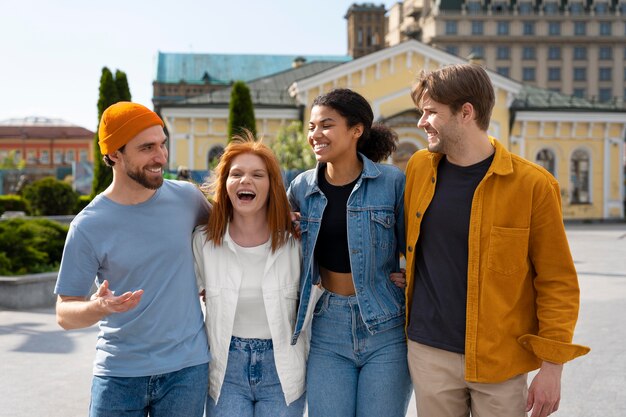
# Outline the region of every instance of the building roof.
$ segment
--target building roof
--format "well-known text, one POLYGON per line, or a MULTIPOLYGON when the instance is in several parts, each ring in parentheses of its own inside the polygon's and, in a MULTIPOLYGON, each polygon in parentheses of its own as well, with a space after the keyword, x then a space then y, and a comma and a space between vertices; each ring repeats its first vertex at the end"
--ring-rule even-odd
POLYGON ((255 54, 207 54, 185 53, 171 53, 159 52, 157 58, 155 81, 161 83, 174 83, 185 82, 189 84, 201 84, 206 83, 227 85, 234 81, 242 80, 246 82, 290 69, 295 59, 303 58, 308 62, 320 61, 333 62, 346 62, 352 59, 349 55, 277 55, 255 54))
POLYGON ((62 119, 54 119, 38 116, 28 116, 30 117, 19 118, 15 118, 0 120, 0 126, 76 126, 62 119))
POLYGON ((361 3, 363 4, 353 3, 347 10, 345 18, 352 12, 370 12, 375 11, 383 13, 386 11, 384 4, 377 4, 369 2, 370 3, 361 3))
POLYGON ((546 110, 557 111, 561 110, 574 111, 607 111, 626 112, 626 107, 614 102, 596 102, 573 96, 571 96, 537 87, 528 85, 524 85, 522 89, 513 102, 511 106, 511 110, 546 110))
MULTIPOLYGON (((288 91, 288 87, 295 81, 320 73, 341 64, 341 62, 325 61, 319 61, 305 64, 297 68, 288 69, 266 77, 262 77, 247 83, 250 90, 252 101, 255 106, 291 107, 296 106, 296 102, 295 98, 291 97, 288 91)), ((230 101, 231 87, 213 91, 206 94, 181 101, 174 102, 175 106, 181 105, 186 106, 209 105, 227 105, 230 101)))
MULTIPOLYGON (((507 11, 513 11, 516 5, 520 3, 520 0, 475 0, 475 3, 480 4, 480 10, 484 12, 491 10, 498 12, 507 11)), ((433 0, 433 3, 438 5, 439 10, 461 11, 464 4, 467 8, 468 0, 433 0)), ((594 0, 583 0, 582 4, 585 11, 588 12, 592 10, 594 5, 594 0)), ((618 10, 619 4, 619 0, 610 0, 607 2, 610 11, 614 11, 618 10)), ((557 2, 560 11, 564 10, 573 2, 566 0, 560 0, 557 2)), ((539 11, 546 2, 532 1, 532 10, 535 12, 539 11)))
POLYGON ((438 0, 434 2, 439 5, 438 6, 439 10, 456 10, 460 11, 464 2, 463 0, 438 0))
POLYGON ((52 119, 41 117, 32 117, 9 119, 0 121, 0 139, 81 139, 92 138, 94 134, 92 131, 72 124, 61 119, 52 119))

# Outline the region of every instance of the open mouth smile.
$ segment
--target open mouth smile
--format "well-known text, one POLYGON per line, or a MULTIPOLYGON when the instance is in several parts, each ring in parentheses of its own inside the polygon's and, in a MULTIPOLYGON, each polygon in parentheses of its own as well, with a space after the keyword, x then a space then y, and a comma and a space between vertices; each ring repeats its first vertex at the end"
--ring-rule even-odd
POLYGON ((245 201, 249 201, 253 200, 256 196, 256 193, 253 192, 248 190, 237 191, 237 196, 240 200, 245 201))

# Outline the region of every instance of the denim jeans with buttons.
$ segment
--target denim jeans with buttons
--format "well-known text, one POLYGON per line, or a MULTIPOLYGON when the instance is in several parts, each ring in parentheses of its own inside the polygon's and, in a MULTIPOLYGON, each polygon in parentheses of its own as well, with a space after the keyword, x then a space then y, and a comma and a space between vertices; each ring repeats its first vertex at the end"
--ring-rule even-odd
POLYGON ((148 415, 152 417, 202 417, 208 392, 208 363, 189 367, 174 372, 158 375, 139 377, 122 377, 94 376, 91 391, 90 417, 144 417, 148 415))
POLYGON ((403 325, 373 334, 369 333, 361 317, 356 296, 342 296, 326 291, 317 303, 312 324, 311 346, 307 366, 307 397, 309 417, 405 417, 412 389, 407 360, 407 348, 403 325))
POLYGON ((225 377, 217 404, 210 396, 207 398, 206 417, 302 417, 304 413, 305 401, 305 395, 287 406, 275 365, 272 339, 249 339, 232 337, 230 347, 225 377))

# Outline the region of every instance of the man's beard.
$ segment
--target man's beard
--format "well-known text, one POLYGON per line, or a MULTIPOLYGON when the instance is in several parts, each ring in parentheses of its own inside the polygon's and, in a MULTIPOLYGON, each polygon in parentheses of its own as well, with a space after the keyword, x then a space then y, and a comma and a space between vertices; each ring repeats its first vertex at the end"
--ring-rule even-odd
POLYGON ((140 170, 136 171, 132 171, 128 170, 126 173, 128 177, 132 179, 144 187, 148 189, 155 190, 161 187, 163 183, 163 178, 164 177, 160 176, 156 179, 149 179, 144 172, 145 171, 140 170))

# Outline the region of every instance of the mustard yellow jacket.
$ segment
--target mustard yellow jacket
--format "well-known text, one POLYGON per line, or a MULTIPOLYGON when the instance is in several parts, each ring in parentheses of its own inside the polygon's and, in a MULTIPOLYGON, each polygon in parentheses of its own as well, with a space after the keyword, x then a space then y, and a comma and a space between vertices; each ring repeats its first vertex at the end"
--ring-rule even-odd
MULTIPOLYGON (((571 343, 579 309, 579 290, 577 277, 563 225, 559 184, 546 170, 507 151, 495 138, 490 138, 495 148, 494 160, 475 192, 472 202, 469 231, 468 253, 465 358, 465 379, 470 382, 495 383, 538 368, 543 360, 558 363, 564 363, 588 352, 589 348, 571 343)), ((443 155, 420 150, 411 157, 406 172, 405 207, 407 278, 406 296, 407 304, 407 324, 409 319, 414 285, 414 263, 415 245, 419 238, 421 221, 434 195, 437 178, 437 166, 443 155)))

